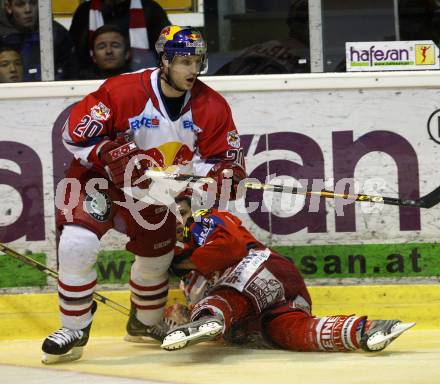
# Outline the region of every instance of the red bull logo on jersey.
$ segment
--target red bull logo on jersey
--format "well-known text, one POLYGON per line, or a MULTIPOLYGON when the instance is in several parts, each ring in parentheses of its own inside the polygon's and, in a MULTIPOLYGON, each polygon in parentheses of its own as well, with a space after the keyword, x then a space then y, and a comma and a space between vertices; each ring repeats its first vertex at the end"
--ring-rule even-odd
POLYGON ((229 133, 228 131, 227 141, 230 146, 234 148, 240 148, 241 144, 240 142, 240 138, 237 132, 238 131, 230 131, 229 133))
POLYGON ((166 168, 172 165, 186 164, 190 162, 193 157, 193 153, 188 146, 180 142, 167 142, 155 148, 156 154, 154 158, 159 160, 158 162, 161 167, 166 168))
POLYGON ((143 128, 152 129, 156 129, 160 127, 160 120, 158 116, 154 115, 144 116, 142 115, 137 117, 129 119, 129 123, 131 130, 135 130, 143 128))
POLYGON ((107 121, 110 116, 110 109, 107 107, 101 102, 99 102, 99 103, 91 108, 91 115, 92 119, 102 121, 107 121))

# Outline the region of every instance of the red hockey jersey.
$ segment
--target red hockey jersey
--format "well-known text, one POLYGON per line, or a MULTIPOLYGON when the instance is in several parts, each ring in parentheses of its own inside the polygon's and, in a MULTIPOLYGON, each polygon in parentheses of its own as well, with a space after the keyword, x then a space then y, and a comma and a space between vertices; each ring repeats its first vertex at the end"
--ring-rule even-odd
POLYGON ((106 80, 98 90, 90 94, 73 107, 63 130, 63 140, 68 150, 86 166, 101 166, 96 152, 106 139, 114 140, 118 135, 129 134, 140 148, 155 158, 159 165, 164 168, 173 165, 192 163, 194 174, 205 176, 213 165, 205 160, 212 158, 220 158, 236 162, 243 166, 243 158, 240 139, 233 121, 230 108, 222 96, 197 79, 193 89, 187 92, 180 116, 175 120, 171 119, 161 96, 159 69, 148 69, 144 71, 125 74, 106 80))
POLYGON ((223 272, 227 268, 236 264, 242 260, 249 252, 248 247, 263 247, 247 229, 241 225, 241 220, 229 212, 215 209, 198 211, 193 214, 194 222, 189 229, 190 234, 189 247, 194 249, 190 259, 201 273, 208 278, 212 276, 215 271, 223 272))

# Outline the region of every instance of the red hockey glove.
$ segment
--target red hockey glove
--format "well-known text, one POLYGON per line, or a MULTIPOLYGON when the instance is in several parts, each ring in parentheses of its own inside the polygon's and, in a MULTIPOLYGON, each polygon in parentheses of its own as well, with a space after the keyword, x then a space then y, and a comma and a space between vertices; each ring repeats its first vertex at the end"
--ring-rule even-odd
POLYGON ((132 140, 127 142, 124 138, 118 138, 117 140, 108 142, 100 149, 99 156, 102 161, 111 181, 119 188, 130 185, 134 185, 140 188, 148 188, 152 180, 147 179, 139 183, 135 182, 144 175, 144 171, 151 166, 151 162, 147 159, 139 158, 143 153, 132 140), (124 181, 125 171, 130 162, 132 166, 132 172, 127 172, 127 180, 124 181))
POLYGON ((189 317, 190 313, 188 306, 179 303, 175 303, 166 307, 164 311, 164 322, 171 328, 185 324, 191 321, 189 317))
MULTIPOLYGON (((237 189, 239 182, 247 177, 246 173, 244 169, 239 165, 235 163, 231 162, 224 161, 220 161, 213 166, 207 175, 209 177, 213 178, 217 183, 217 199, 220 198, 224 181, 226 181, 224 189, 230 189, 230 200, 234 200, 242 196, 237 196, 237 189)), ((224 191, 227 193, 227 190, 224 191)))

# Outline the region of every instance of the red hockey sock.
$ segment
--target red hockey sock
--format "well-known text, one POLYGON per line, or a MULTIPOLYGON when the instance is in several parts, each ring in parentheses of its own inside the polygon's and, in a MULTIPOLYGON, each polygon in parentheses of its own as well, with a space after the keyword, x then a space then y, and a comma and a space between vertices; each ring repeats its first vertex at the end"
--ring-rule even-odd
POLYGON ((207 313, 212 314, 219 314, 224 317, 225 325, 225 332, 229 329, 232 323, 240 320, 250 314, 253 310, 252 304, 240 293, 232 289, 222 288, 214 291, 207 297, 199 301, 194 307, 191 313, 191 320, 193 321, 207 313))
POLYGON ((365 317, 345 316, 337 316, 317 318, 302 312, 288 312, 273 319, 266 325, 265 330, 269 338, 278 345, 284 349, 299 351, 347 351, 359 348, 358 335, 365 321, 365 317))

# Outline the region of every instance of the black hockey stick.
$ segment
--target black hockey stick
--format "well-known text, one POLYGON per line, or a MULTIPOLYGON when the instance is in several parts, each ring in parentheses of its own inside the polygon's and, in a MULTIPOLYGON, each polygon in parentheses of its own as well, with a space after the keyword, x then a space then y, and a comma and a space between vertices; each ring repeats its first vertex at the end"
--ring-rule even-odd
POLYGON ((280 185, 267 184, 248 182, 244 184, 247 189, 255 189, 268 190, 276 192, 296 194, 311 196, 316 196, 336 199, 334 198, 348 199, 353 201, 362 202, 378 203, 382 204, 400 206, 404 206, 416 208, 430 208, 439 202, 440 202, 440 187, 434 191, 420 198, 414 200, 410 199, 402 199, 377 195, 359 194, 343 194, 328 190, 314 191, 280 185))
MULTIPOLYGON (((333 191, 324 190, 316 191, 293 187, 273 184, 268 184, 252 182, 244 182, 245 189, 265 190, 282 193, 296 194, 310 196, 317 196, 327 198, 335 198, 348 199, 353 201, 362 202, 378 203, 382 204, 420 208, 430 208, 440 202, 440 186, 426 195, 414 200, 410 199, 402 199, 377 195, 359 194, 353 194, 337 193, 333 191)), ((197 182, 212 183, 216 181, 209 177, 184 174, 172 174, 164 172, 154 171, 146 171, 146 176, 151 177, 153 180, 155 177, 180 181, 185 181, 191 183, 197 182)))
MULTIPOLYGON (((0 251, 7 255, 20 261, 24 263, 34 267, 40 271, 53 278, 58 279, 58 273, 54 270, 39 262, 25 255, 19 253, 1 243, 0 244, 0 251)), ((93 298, 98 301, 127 316, 129 316, 130 310, 122 305, 96 292, 93 293, 93 298)))

